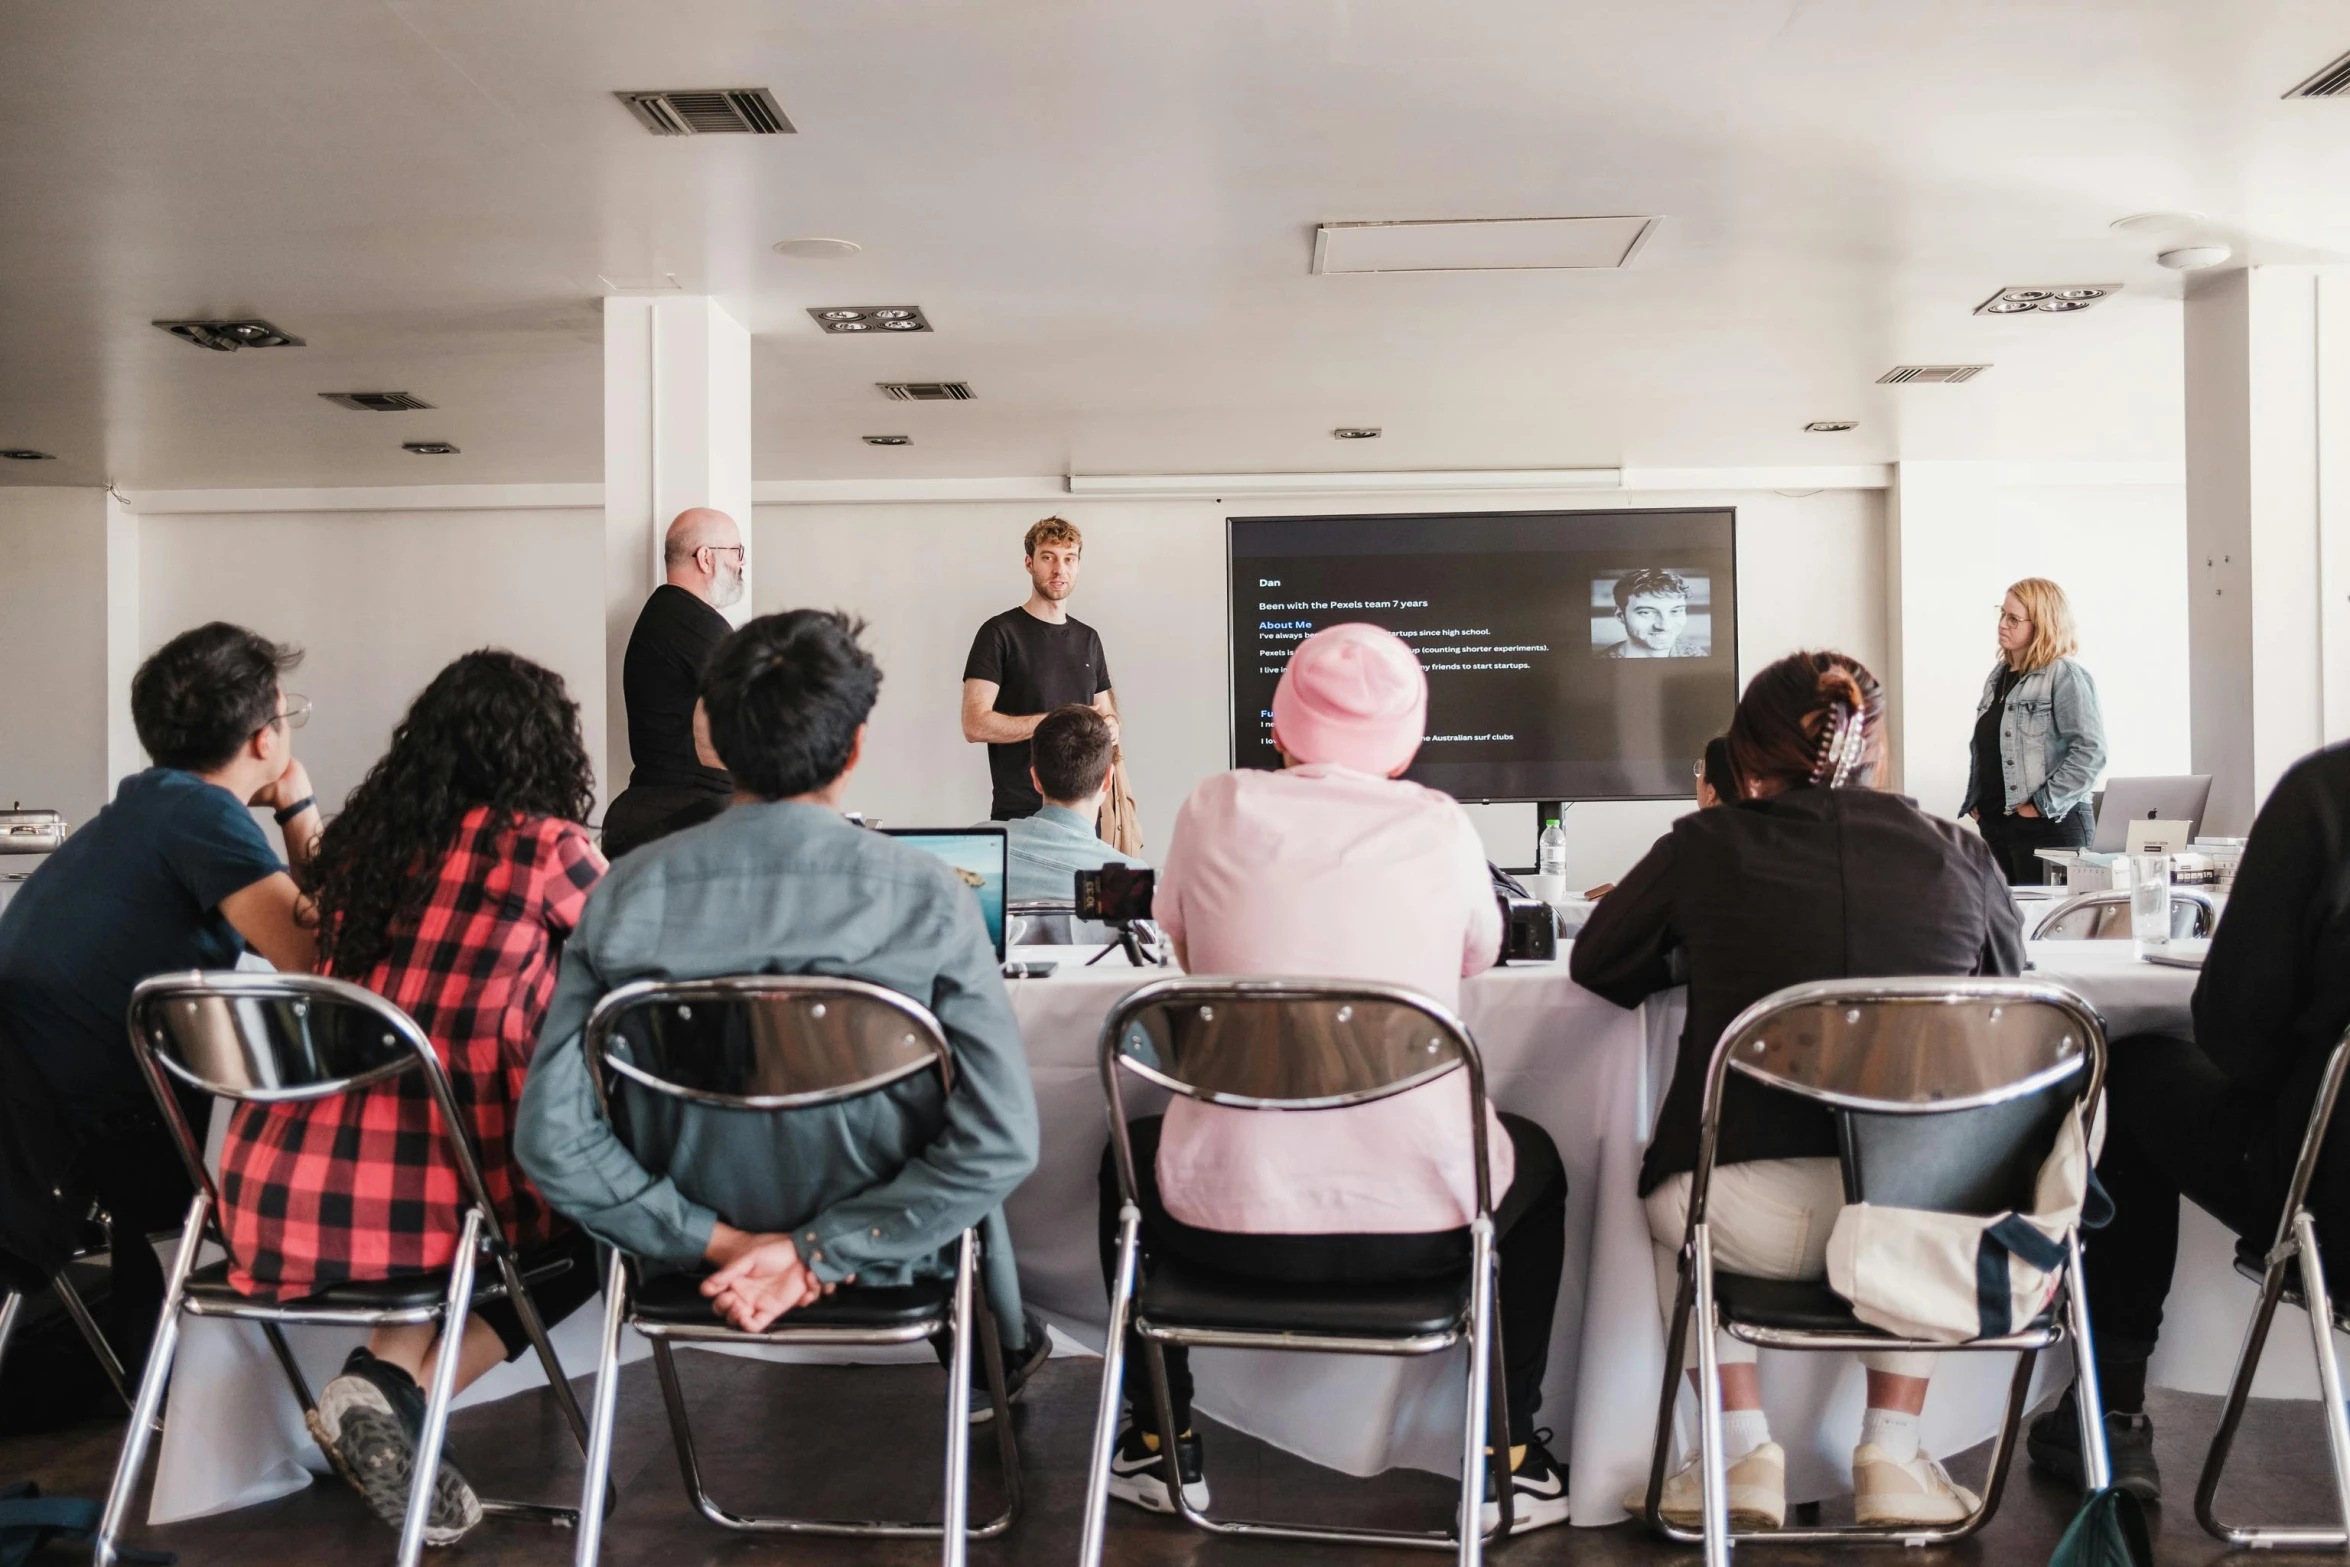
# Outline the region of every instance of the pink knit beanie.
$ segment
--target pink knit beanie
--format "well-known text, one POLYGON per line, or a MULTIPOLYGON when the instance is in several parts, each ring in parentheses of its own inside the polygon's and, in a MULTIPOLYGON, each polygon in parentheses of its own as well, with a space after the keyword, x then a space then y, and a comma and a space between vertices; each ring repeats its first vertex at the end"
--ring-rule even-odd
POLYGON ((1427 681, 1412 649, 1392 632, 1366 623, 1348 623, 1324 628, 1297 645, 1271 700, 1276 734, 1283 749, 1302 762, 1334 764, 1375 776, 1389 776, 1410 762, 1424 737, 1427 681))

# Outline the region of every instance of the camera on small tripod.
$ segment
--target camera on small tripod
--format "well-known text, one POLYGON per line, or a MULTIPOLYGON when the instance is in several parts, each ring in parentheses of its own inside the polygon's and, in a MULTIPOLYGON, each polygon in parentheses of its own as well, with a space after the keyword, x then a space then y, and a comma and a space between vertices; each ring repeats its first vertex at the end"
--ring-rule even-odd
MULTIPOLYGON (((1123 950, 1133 966, 1159 966, 1163 960, 1157 951, 1158 934, 1149 924, 1155 893, 1155 869, 1114 864, 1074 872, 1074 900, 1077 919, 1109 925, 1118 933, 1117 949, 1123 950), (1153 945, 1146 955, 1145 939, 1153 945)), ((1088 962, 1088 966, 1108 955, 1109 947, 1088 962)))

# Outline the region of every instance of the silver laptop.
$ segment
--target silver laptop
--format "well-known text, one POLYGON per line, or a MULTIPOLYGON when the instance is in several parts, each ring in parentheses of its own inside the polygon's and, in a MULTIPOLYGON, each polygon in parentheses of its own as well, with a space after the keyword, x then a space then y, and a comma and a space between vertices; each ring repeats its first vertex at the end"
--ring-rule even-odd
POLYGON ((2199 829, 2207 805, 2211 784, 2211 775, 2180 775, 2163 777, 2109 778, 2097 814, 2097 831, 2092 847, 2095 851, 2119 853, 2126 849, 2129 824, 2135 820, 2183 821, 2189 823, 2189 838, 2199 829))

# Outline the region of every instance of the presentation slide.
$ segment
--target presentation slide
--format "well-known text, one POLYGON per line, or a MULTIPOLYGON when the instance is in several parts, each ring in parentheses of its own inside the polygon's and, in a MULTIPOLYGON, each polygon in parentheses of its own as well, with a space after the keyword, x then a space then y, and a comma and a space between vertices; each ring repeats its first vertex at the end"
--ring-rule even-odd
POLYGON ((1734 510, 1723 508, 1229 519, 1233 762, 1236 766, 1279 767, 1270 714, 1273 690, 1295 644, 1325 626, 1358 620, 1391 629, 1415 648, 1430 681, 1428 736, 1407 777, 1470 801, 1686 797, 1693 791, 1692 769, 1707 739, 1725 729, 1737 698, 1734 510))

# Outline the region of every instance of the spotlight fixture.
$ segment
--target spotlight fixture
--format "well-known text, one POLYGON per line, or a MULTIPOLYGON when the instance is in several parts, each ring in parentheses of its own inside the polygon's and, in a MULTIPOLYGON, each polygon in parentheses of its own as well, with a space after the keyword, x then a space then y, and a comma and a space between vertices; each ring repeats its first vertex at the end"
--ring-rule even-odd
POLYGON ((1807 423, 1803 428, 1807 433, 1842 433, 1855 429, 1858 421, 1846 420, 1824 420, 1807 423))
POLYGON ((879 447, 903 447, 911 444, 909 436, 899 434, 895 435, 866 435, 861 438, 866 445, 879 447))
POLYGON ((1380 437, 1382 432, 1379 427, 1339 427, 1332 430, 1331 434, 1336 439, 1350 441, 1376 439, 1380 437))
POLYGON ((932 329, 920 306, 857 306, 853 307, 810 307, 808 312, 825 332, 862 332, 877 328, 899 332, 926 332, 932 329))
POLYGON ((858 243, 843 239, 823 237, 804 237, 778 241, 771 248, 776 254, 795 259, 843 259, 858 254, 862 249, 858 243))
POLYGON ((197 346, 223 352, 232 352, 239 348, 258 348, 288 346, 306 346, 304 340, 286 333, 265 320, 243 319, 239 320, 155 320, 151 324, 197 346))
POLYGON ((439 456, 444 455, 458 455, 461 449, 446 441, 416 441, 403 443, 402 449, 410 454, 439 456))
POLYGON ((326 392, 318 394, 321 398, 350 410, 386 412, 430 410, 435 406, 404 392, 326 392))
POLYGON ((2123 285, 2108 283, 2092 285, 2022 285, 2003 288, 1973 309, 1976 315, 2007 315, 2031 312, 2064 313, 2085 309, 2117 292, 2123 285))
POLYGON ((27 448, 0 449, 0 460, 19 461, 32 461, 55 460, 54 454, 27 448))

